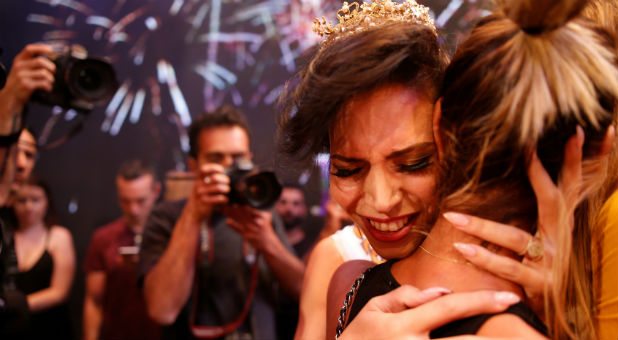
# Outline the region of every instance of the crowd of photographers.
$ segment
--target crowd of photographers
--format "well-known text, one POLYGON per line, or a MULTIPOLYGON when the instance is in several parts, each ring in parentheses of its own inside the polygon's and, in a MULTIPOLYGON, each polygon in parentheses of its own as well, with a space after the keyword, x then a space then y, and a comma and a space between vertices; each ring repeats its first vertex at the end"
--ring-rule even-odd
MULTIPOLYGON (((184 200, 159 202, 161 187, 152 166, 139 160, 130 160, 120 166, 116 178, 118 200, 123 216, 98 229, 91 239, 84 265, 86 290, 83 308, 83 336, 87 339, 229 338, 292 338, 294 329, 277 327, 277 323, 295 325, 286 310, 296 311, 305 266, 300 257, 310 249, 320 231, 320 226, 307 226, 307 209, 303 192, 287 185, 277 209, 271 209, 282 190, 274 174, 253 168, 250 147, 251 131, 242 113, 230 106, 222 106, 195 119, 189 130, 190 144, 188 163, 193 183, 184 200), (285 201, 293 199, 295 207, 285 201)), ((78 89, 60 88, 56 70, 67 67, 68 61, 48 45, 34 44, 25 47, 15 58, 4 87, 0 91, 0 229, 2 233, 0 247, 0 338, 64 338, 73 333, 67 314, 45 312, 66 304, 76 270, 72 239, 67 230, 43 218, 51 209, 51 197, 47 192, 41 199, 21 192, 33 168, 37 149, 35 137, 24 126, 26 105, 33 97, 45 103, 87 110, 100 99, 89 95, 98 91, 112 93, 118 83, 89 77, 89 71, 107 77, 111 71, 99 63, 74 66, 81 69, 67 83, 77 83, 78 89), (27 272, 40 288, 25 292, 17 278, 27 272), (16 218, 17 203, 23 205, 34 222, 24 228, 21 217, 16 218), (112 83, 105 89, 96 89, 98 82, 112 83)))

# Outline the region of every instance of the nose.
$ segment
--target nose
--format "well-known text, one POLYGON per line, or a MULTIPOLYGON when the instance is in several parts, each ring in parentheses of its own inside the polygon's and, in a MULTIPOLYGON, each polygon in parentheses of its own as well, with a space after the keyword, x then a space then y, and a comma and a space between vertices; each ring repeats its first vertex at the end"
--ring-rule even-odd
POLYGON ((396 178, 396 176, 391 175, 384 169, 380 167, 373 167, 369 172, 365 180, 364 187, 364 194, 366 203, 370 205, 379 213, 388 214, 401 203, 402 199, 401 185, 400 180, 396 178))
POLYGON ((134 217, 138 217, 140 214, 140 205, 136 203, 131 203, 129 207, 129 213, 134 217))
POLYGON ((25 168, 27 160, 27 158, 24 152, 22 151, 18 151, 17 156, 17 162, 16 160, 17 169, 21 171, 22 170, 25 168))

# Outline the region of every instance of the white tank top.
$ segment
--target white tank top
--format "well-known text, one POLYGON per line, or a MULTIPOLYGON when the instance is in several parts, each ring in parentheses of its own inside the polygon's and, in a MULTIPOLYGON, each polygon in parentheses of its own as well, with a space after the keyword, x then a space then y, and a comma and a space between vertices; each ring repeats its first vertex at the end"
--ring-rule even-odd
POLYGON ((366 237, 359 228, 354 225, 349 225, 339 230, 330 236, 334 242, 338 250, 344 261, 357 260, 364 260, 371 261, 377 264, 384 262, 384 259, 374 251, 366 237))

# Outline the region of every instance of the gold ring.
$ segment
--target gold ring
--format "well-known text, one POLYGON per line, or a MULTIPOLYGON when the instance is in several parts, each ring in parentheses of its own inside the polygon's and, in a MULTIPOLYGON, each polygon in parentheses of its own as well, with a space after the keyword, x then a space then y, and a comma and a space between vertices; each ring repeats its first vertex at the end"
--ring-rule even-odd
POLYGON ((520 256, 525 256, 532 261, 536 261, 540 260, 543 256, 544 252, 544 247, 541 239, 537 235, 531 236, 525 249, 517 254, 520 256))
POLYGON ((211 176, 206 176, 204 179, 204 183, 206 184, 210 184, 212 180, 210 177, 211 176))

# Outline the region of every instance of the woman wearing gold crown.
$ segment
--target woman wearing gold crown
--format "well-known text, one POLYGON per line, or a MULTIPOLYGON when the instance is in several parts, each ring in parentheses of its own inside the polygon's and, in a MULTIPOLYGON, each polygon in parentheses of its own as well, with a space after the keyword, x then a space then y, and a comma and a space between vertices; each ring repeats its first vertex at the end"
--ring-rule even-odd
MULTIPOLYGON (((283 123, 287 151, 309 154, 326 149, 331 153, 331 193, 364 232, 376 251, 390 261, 364 274, 344 300, 344 294, 369 264, 348 261, 332 280, 329 299, 336 302, 327 319, 332 333, 339 313, 341 331, 371 297, 396 289, 396 293, 411 296, 385 308, 369 301, 369 307, 379 312, 404 310, 431 299, 427 305, 407 311, 416 316, 418 334, 424 335, 445 323, 461 317, 451 313, 439 320, 431 318, 446 298, 470 298, 467 316, 479 311, 495 313, 524 298, 524 292, 538 297, 526 301, 542 303, 548 332, 527 305, 518 303, 505 314, 490 315, 438 329, 432 335, 470 334, 521 337, 589 338, 594 335, 591 318, 589 281, 577 273, 588 265, 585 237, 590 234, 588 217, 591 198, 604 178, 604 160, 614 133, 612 112, 618 93, 615 46, 596 28, 576 17, 585 1, 541 2, 533 7, 525 0, 503 7, 508 16, 498 14, 483 20, 456 54, 440 91, 441 75, 446 63, 434 30, 415 16, 423 12, 412 1, 401 4, 379 1, 353 10, 345 6, 340 12, 343 23, 335 27, 319 22, 322 32, 329 35, 304 72, 287 108, 296 113, 283 123), (484 311, 476 306, 489 299, 486 291, 471 297, 460 294, 479 290, 497 290, 505 292, 491 295, 484 311), (588 189, 580 193, 576 179, 581 176, 588 189), (491 244, 467 235, 466 231, 486 238, 491 244), (576 203, 580 203, 573 223, 570 217, 576 203), (491 275, 480 268, 485 268, 512 281, 491 275), (583 176, 577 159, 584 157, 583 176), (578 237, 571 239, 571 224, 578 237), (443 99, 435 104, 440 92, 443 99), (495 269, 498 262, 504 269, 495 269)), ((358 322, 345 334, 375 336, 376 326, 385 334, 402 330, 358 322)))

